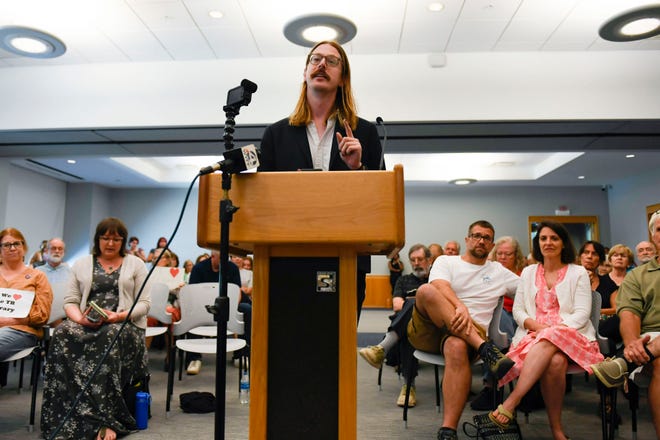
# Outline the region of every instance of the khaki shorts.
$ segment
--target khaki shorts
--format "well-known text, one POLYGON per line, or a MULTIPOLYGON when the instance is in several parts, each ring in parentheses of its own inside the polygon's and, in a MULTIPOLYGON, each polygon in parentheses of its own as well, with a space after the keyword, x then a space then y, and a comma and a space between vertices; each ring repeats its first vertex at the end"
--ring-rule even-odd
MULTIPOLYGON (((448 337, 453 336, 447 327, 438 328, 430 319, 426 318, 420 314, 415 306, 407 328, 408 338, 413 347, 426 352, 443 354, 444 344, 448 337)), ((487 341, 486 331, 472 320, 472 323, 480 336, 487 341)), ((471 361, 477 358, 477 350, 468 345, 468 356, 471 361)))

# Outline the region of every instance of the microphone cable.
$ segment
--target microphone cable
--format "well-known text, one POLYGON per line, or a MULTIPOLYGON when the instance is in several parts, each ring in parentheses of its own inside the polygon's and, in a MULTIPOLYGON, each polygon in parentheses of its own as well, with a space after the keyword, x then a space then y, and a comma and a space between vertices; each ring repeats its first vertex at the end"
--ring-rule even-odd
POLYGON ((103 354, 99 362, 72 403, 67 412, 55 430, 48 439, 54 440, 66 422, 70 419, 73 412, 83 395, 88 389, 92 381, 96 376, 101 368, 124 328, 129 323, 133 311, 139 300, 148 281, 165 251, 169 249, 169 246, 176 235, 180 226, 194 184, 201 175, 199 172, 191 182, 186 193, 182 207, 176 224, 166 246, 154 262, 139 290, 137 295, 132 305, 129 310, 125 320, 121 324, 121 326, 103 354))
POLYGON ((384 170, 384 162, 385 148, 387 140, 387 130, 383 120, 379 115, 376 119, 376 123, 383 128, 384 135, 383 142, 381 149, 381 157, 380 161, 379 170, 384 170))

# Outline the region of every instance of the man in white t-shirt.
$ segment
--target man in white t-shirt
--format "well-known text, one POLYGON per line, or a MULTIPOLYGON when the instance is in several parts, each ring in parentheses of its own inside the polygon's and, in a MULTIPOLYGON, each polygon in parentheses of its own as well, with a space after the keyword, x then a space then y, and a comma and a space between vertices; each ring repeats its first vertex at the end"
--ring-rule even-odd
POLYGON ((494 245, 494 228, 488 221, 480 220, 470 225, 465 241, 467 250, 460 256, 441 256, 436 259, 430 271, 429 283, 418 287, 415 307, 408 328, 408 339, 416 349, 443 354, 446 363, 443 381, 443 420, 437 439, 457 439, 456 429, 468 396, 472 378, 470 363, 479 356, 498 379, 504 376, 513 365, 513 361, 503 355, 492 342, 488 342, 486 333, 499 298, 504 295, 514 296, 519 277, 498 263, 487 259, 494 245))

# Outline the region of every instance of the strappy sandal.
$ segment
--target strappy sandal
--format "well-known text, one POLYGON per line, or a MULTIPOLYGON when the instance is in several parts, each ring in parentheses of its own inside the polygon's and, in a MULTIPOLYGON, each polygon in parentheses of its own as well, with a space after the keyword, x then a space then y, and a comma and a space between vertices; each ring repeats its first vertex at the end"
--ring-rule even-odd
POLYGON ((498 414, 502 415, 509 420, 505 423, 500 422, 493 414, 491 411, 488 415, 489 420, 499 427, 501 429, 505 429, 509 427, 509 425, 514 418, 513 414, 506 409, 505 409, 501 403, 497 408, 498 414))

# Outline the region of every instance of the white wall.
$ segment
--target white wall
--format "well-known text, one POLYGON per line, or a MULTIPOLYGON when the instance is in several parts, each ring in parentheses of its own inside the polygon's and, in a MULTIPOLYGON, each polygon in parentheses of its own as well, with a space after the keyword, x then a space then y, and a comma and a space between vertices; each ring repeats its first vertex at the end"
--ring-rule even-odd
POLYGON ((625 244, 633 249, 639 241, 648 240, 648 224, 646 220, 646 207, 660 202, 660 175, 657 170, 650 170, 647 174, 632 177, 612 187, 609 191, 609 197, 612 231, 612 244, 621 243, 625 244))
MULTIPOLYGON (((660 118, 660 59, 655 51, 584 52, 450 53, 445 68, 429 68, 426 54, 410 55, 351 55, 353 83, 360 114, 373 121, 379 114, 387 121, 427 121, 652 118, 660 118)), ((221 108, 226 101, 226 93, 246 77, 259 85, 249 107, 242 110, 237 122, 241 124, 270 123, 292 112, 301 85, 304 58, 297 57, 179 62, 133 63, 0 69, 0 97, 10 105, 0 106, 0 129, 85 128, 220 124, 225 121, 221 108)))
POLYGON ((63 235, 66 204, 66 183, 25 169, 9 165, 6 170, 8 175, 7 184, 3 191, 6 197, 6 204, 0 205, 0 209, 4 210, 2 227, 15 227, 23 233, 28 243, 29 250, 26 254, 26 263, 32 254, 37 251, 42 240, 63 235))

